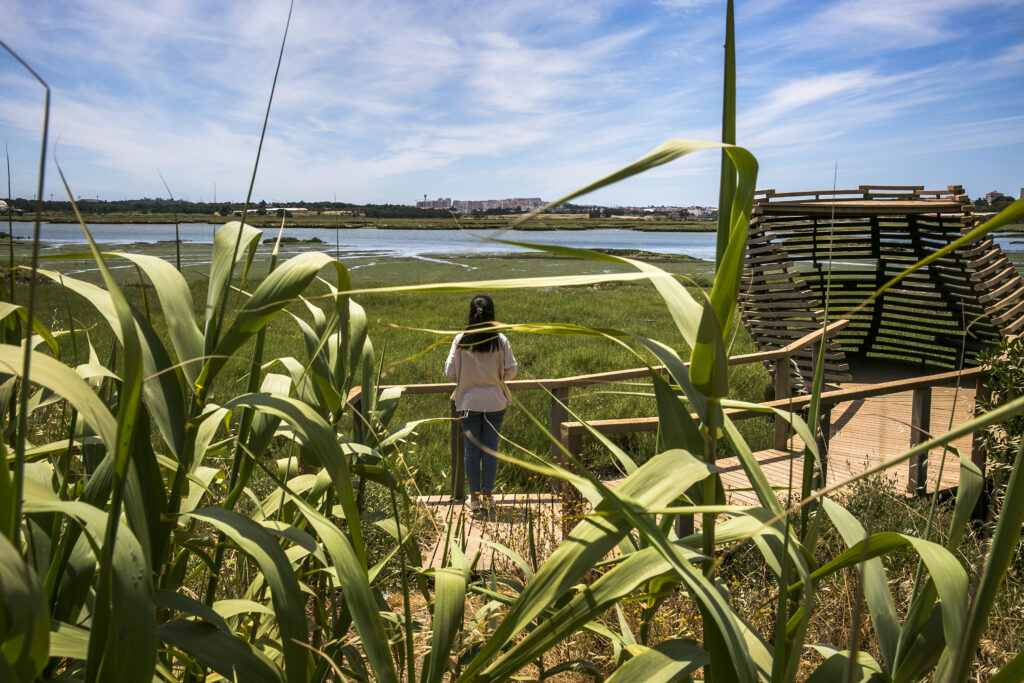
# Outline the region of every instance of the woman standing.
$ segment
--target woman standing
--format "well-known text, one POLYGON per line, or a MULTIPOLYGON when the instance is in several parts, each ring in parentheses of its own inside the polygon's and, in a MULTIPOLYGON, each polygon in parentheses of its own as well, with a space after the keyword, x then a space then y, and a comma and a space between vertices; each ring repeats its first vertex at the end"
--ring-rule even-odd
POLYGON ((459 415, 465 450, 465 472, 470 494, 468 505, 474 510, 492 506, 491 495, 496 474, 498 438, 510 395, 504 381, 516 375, 518 367, 507 339, 504 335, 488 329, 495 324, 494 302, 487 296, 480 295, 472 298, 466 331, 456 336, 445 364, 445 374, 458 385, 451 396, 459 415))

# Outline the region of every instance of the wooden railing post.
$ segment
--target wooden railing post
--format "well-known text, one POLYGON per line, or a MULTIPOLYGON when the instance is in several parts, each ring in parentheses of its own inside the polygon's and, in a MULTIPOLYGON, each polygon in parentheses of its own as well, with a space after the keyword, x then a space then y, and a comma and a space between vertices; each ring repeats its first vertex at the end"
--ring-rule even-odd
MULTIPOLYGON (((556 493, 560 494, 561 502, 562 528, 563 538, 570 534, 584 514, 584 504, 583 497, 575 487, 570 484, 558 481, 559 487, 556 493)), ((567 426, 560 425, 560 438, 562 443, 569 452, 578 458, 582 447, 582 433, 577 431, 570 431, 567 426)), ((574 467, 563 458, 561 458, 564 467, 571 471, 575 471, 574 467)))
POLYGON ((361 418, 362 410, 362 406, 361 393, 358 398, 354 399, 351 403, 353 411, 353 436, 356 442, 362 443, 364 439, 364 426, 361 418))
MULTIPOLYGON (((911 412, 911 422, 910 447, 912 448, 926 441, 930 436, 930 421, 932 390, 930 386, 913 390, 911 412)), ((911 459, 909 465, 907 491, 911 493, 926 494, 927 488, 928 453, 923 453, 911 459)))
MULTIPOLYGON (((774 360, 774 380, 775 400, 788 399, 791 395, 791 380, 788 356, 774 360)), ((774 439, 773 448, 780 450, 786 450, 790 426, 789 421, 777 414, 774 419, 774 439)))
MULTIPOLYGON (((971 460, 981 471, 983 478, 983 487, 973 513, 974 519, 984 519, 988 513, 990 486, 986 473, 987 459, 988 455, 985 445, 984 431, 978 430, 972 436, 972 449, 971 460)), ((980 411, 980 407, 991 400, 991 390, 988 373, 984 371, 976 376, 975 410, 973 414, 978 415, 980 411)))
POLYGON ((821 402, 819 406, 819 413, 818 424, 816 432, 816 442, 821 459, 821 463, 820 480, 815 487, 816 488, 827 486, 828 451, 831 427, 831 413, 833 406, 831 403, 821 402))
MULTIPOLYGON (((566 406, 569 400, 569 387, 556 387, 551 392, 550 432, 553 438, 551 449, 552 463, 565 466, 566 461, 559 446, 562 438, 561 429, 562 423, 567 421, 568 413, 566 406)), ((556 495, 560 494, 562 482, 553 476, 550 480, 551 488, 556 495)))
POLYGON ((450 438, 451 464, 450 470, 451 474, 451 495, 454 500, 461 500, 465 499, 464 445, 461 428, 455 403, 450 401, 450 413, 452 417, 450 438))

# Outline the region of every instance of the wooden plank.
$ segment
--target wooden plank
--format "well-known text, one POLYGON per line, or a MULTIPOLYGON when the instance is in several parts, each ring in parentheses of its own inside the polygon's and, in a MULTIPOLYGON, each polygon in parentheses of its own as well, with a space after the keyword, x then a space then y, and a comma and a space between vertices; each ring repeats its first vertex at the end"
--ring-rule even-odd
MULTIPOLYGON (((842 484, 872 466, 891 460, 907 449, 910 438, 912 392, 901 392, 843 404, 835 408, 829 436, 829 463, 825 483, 830 486, 842 484)), ((802 468, 802 442, 794 438, 787 449, 771 449, 754 454, 770 484, 783 500, 790 491, 799 491, 802 468)), ((950 424, 959 424, 971 418, 973 406, 973 389, 940 387, 933 390, 933 399, 925 419, 923 411, 919 420, 945 428, 950 424)), ((957 484, 958 464, 950 452, 937 449, 930 453, 922 470, 925 491, 954 488, 957 484)), ((716 460, 729 504, 752 505, 758 504, 737 457, 716 460)), ((893 480, 898 489, 905 491, 911 478, 908 463, 902 463, 887 470, 885 476, 893 480)), ((963 454, 972 453, 971 437, 967 436, 953 443, 963 454)), ((853 385, 859 389, 872 384, 853 385)))
POLYGON ((1015 273, 1014 269, 1005 258, 995 261, 983 269, 977 270, 971 274, 972 279, 979 280, 983 280, 996 273, 1000 278, 1006 274, 1015 273))
POLYGON ((912 200, 902 201, 898 200, 872 201, 841 200, 833 202, 828 200, 818 201, 767 203, 760 206, 763 214, 785 215, 794 214, 804 216, 838 217, 871 215, 876 216, 900 216, 914 214, 962 214, 963 208, 959 202, 948 200, 912 200))
MULTIPOLYGON (((992 318, 993 323, 1000 326, 1014 319, 1024 313, 1024 300, 1021 300, 1012 307, 1001 314, 992 318)), ((1000 303, 998 308, 1023 298, 1021 296, 1022 292, 1018 293, 1000 303)))
POLYGON ((819 195, 849 195, 862 196, 863 188, 858 189, 843 189, 831 190, 809 191, 776 192, 772 189, 770 197, 803 197, 819 195))
POLYGON ((902 190, 914 193, 921 193, 924 189, 924 185, 859 185, 858 189, 873 195, 875 190, 902 190))
POLYGON ((1015 294, 1019 294, 1024 288, 1024 284, 1018 279, 1015 280, 1011 279, 1001 286, 984 295, 978 297, 979 303, 984 303, 1010 295, 1015 294))
MULTIPOLYGON (((567 421, 568 417, 567 405, 569 398, 569 388, 559 388, 552 391, 549 430, 552 435, 551 456, 552 462, 562 464, 564 460, 564 456, 557 442, 560 436, 560 426, 562 422, 567 421)), ((561 493, 562 480, 550 476, 549 483, 555 494, 561 493)))
MULTIPOLYGON (((997 247, 996 247, 986 252, 977 258, 967 263, 966 268, 973 270, 985 266, 992 260, 1002 256, 1001 250, 997 247)), ((970 257, 965 251, 965 257, 970 257)))
POLYGON ((804 312, 782 311, 762 310, 757 313, 758 318, 789 318, 797 320, 814 320, 820 323, 824 315, 824 309, 817 309, 804 312))

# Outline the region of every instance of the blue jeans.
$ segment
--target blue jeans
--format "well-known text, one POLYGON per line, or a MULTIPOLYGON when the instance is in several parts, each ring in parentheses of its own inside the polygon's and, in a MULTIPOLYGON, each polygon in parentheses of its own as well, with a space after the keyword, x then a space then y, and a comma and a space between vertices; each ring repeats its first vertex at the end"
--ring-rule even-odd
POLYGON ((484 490, 489 491, 493 490, 497 465, 496 455, 500 431, 505 413, 505 409, 492 412, 468 411, 460 419, 460 425, 462 430, 465 454, 465 471, 469 494, 474 494, 484 490))

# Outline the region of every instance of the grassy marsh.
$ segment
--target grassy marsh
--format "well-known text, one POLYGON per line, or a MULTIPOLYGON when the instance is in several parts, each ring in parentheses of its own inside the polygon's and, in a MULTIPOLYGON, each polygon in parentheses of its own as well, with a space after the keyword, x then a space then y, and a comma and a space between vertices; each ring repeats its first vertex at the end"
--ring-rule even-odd
MULTIPOLYGON (((461 293, 417 293, 362 294, 356 298, 367 309, 370 334, 382 365, 382 384, 426 384, 446 381, 442 369, 450 338, 422 330, 459 330, 464 326, 468 296, 461 293)), ((507 323, 567 323, 635 332, 680 348, 685 346, 661 298, 649 284, 608 283, 590 286, 516 290, 492 293, 500 320, 507 323)), ((516 255, 468 255, 418 259, 368 257, 344 258, 356 289, 460 280, 537 277, 625 271, 625 266, 532 253, 516 255)), ((640 359, 611 340, 514 333, 509 334, 519 366, 519 379, 563 377, 641 366, 640 359)), ((657 413, 649 382, 635 381, 574 390, 571 407, 586 419, 641 417, 657 413)), ((441 493, 449 489, 449 432, 446 424, 432 424, 419 429, 406 459, 415 476, 416 489, 424 494, 441 493)), ((51 328, 66 328, 69 307, 78 327, 86 328, 100 358, 106 358, 113 338, 90 306, 80 306, 76 296, 49 284, 39 290, 41 317, 51 328)), ((72 244, 45 250, 43 267, 99 284, 100 276, 91 257, 72 244)), ((182 244, 182 270, 193 294, 194 311, 200 312, 205 301, 210 245, 182 244)), ((280 316, 266 326, 265 357, 303 356, 300 331, 290 317, 280 316)), ((631 254, 692 280, 694 286, 708 287, 713 277, 713 263, 682 257, 639 253, 631 254)), ((513 409, 506 420, 503 437, 534 453, 550 450, 548 436, 537 429, 523 410, 513 409)), ((758 401, 769 398, 770 380, 763 366, 733 367, 730 380, 734 398, 758 401)), ((447 395, 404 396, 396 419, 400 421, 447 415, 447 395)), ((140 288, 138 272, 125 261, 110 259, 112 271, 131 302, 142 308, 154 296, 148 282, 140 288)), ((509 492, 543 490, 547 480, 502 463, 498 479, 499 489, 509 492)), ((655 452, 654 434, 618 435, 615 440, 642 461, 655 452)), ((267 274, 271 245, 260 244, 244 288, 252 292, 267 274)), ((543 391, 518 392, 524 408, 546 422, 551 398, 543 391)), ((771 431, 767 419, 742 421, 739 426, 758 448, 768 446, 771 431)), ((250 346, 244 348, 226 369, 228 387, 244 387, 250 346)), ((607 453, 590 441, 584 455, 597 472, 611 473, 614 466, 607 453)), ((128 250, 174 261, 174 244, 132 244, 128 250)), ((739 323, 732 353, 754 352, 751 340, 739 323)), ((288 245, 282 248, 282 257, 327 245, 288 245)), ((166 334, 166 321, 154 316, 153 323, 158 332, 166 334)), ((309 319, 303 305, 297 302, 288 309, 309 319)), ((312 300, 327 289, 315 284, 308 293, 312 300)), ((16 244, 16 263, 28 245, 16 244)))

